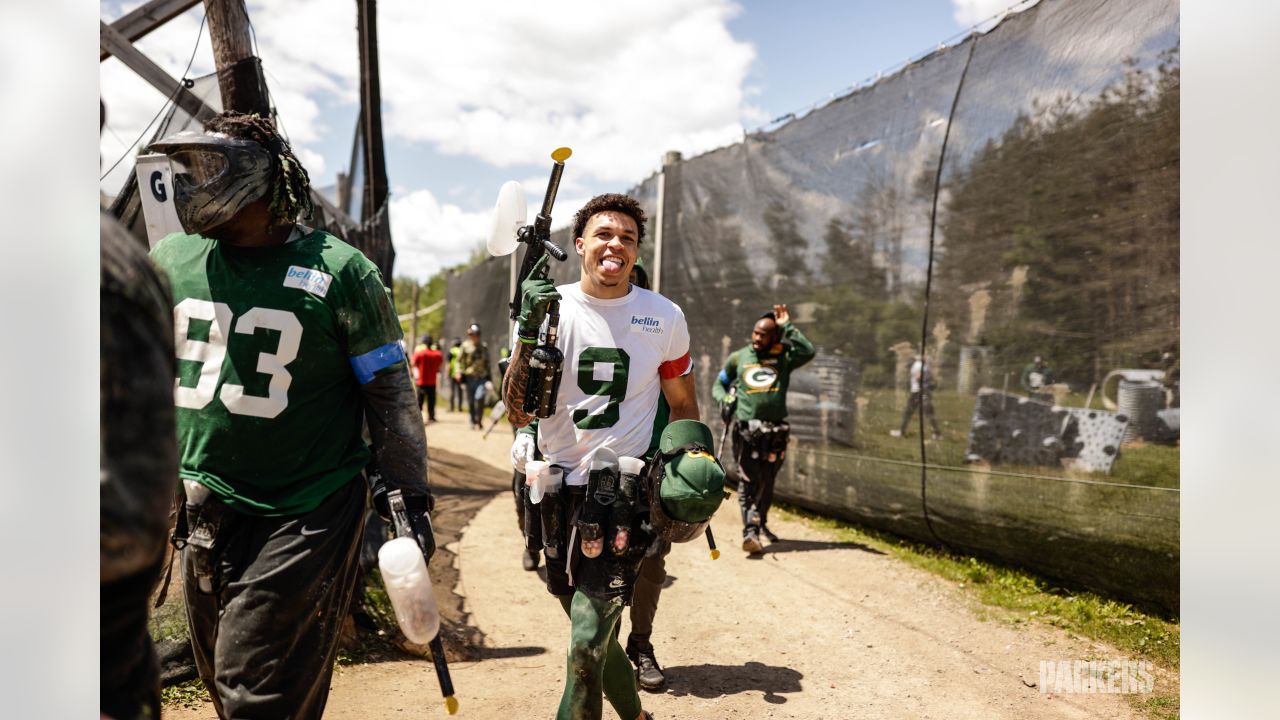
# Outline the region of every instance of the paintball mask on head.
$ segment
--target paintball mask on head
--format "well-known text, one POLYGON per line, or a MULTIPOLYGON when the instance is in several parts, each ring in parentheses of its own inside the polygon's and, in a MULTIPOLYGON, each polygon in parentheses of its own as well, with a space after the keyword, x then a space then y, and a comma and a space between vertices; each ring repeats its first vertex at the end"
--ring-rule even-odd
POLYGON ((175 209, 183 229, 190 234, 203 233, 226 222, 247 205, 263 197, 271 185, 273 171, 270 153, 257 142, 233 138, 219 133, 200 133, 185 131, 151 144, 150 149, 168 156, 172 167, 175 209))

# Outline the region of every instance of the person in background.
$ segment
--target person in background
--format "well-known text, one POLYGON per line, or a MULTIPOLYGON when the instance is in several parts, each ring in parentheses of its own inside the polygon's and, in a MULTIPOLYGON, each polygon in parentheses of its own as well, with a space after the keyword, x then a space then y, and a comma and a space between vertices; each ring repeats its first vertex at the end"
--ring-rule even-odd
POLYGON ((481 327, 473 322, 468 329, 468 338, 460 345, 459 370, 465 383, 465 391, 471 426, 474 430, 483 430, 482 423, 485 404, 486 384, 489 380, 490 367, 489 347, 481 340, 481 327))
POLYGON ((443 354, 436 348, 430 335, 424 335, 421 339, 412 356, 411 360, 417 392, 419 411, 421 412, 425 401, 428 416, 426 422, 436 422, 435 410, 437 395, 437 384, 439 373, 439 369, 443 361, 443 354))
POLYGON ((889 432, 892 437, 905 437, 910 420, 918 408, 927 419, 932 426, 932 440, 939 440, 942 436, 935 414, 931 396, 937 385, 930 368, 918 354, 914 359, 909 372, 910 396, 902 418, 900 427, 889 432))
POLYGON ((1054 372, 1041 355, 1036 355, 1031 362, 1024 366, 1021 375, 1021 385, 1024 391, 1031 395, 1041 394, 1046 386, 1054 383, 1054 372))
POLYGON ((733 427, 733 451, 739 477, 739 500, 743 523, 743 550, 754 556, 762 551, 761 533, 773 543, 778 539, 767 527, 768 512, 771 506, 776 477, 784 459, 789 436, 786 401, 791 373, 813 359, 816 353, 813 344, 793 325, 786 305, 774 305, 772 310, 763 314, 753 326, 750 343, 728 356, 712 390, 713 397, 722 405, 722 416, 736 418, 733 427))
POLYGON ((459 362, 461 354, 462 341, 456 337, 448 352, 447 371, 450 391, 450 412, 457 412, 464 409, 463 395, 464 391, 464 384, 459 362))

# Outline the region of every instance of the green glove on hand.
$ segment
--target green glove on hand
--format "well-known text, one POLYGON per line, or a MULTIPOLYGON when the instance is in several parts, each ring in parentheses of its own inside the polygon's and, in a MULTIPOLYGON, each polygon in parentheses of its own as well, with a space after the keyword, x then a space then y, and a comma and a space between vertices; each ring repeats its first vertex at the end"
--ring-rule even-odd
POLYGON ((517 319, 522 335, 536 335, 546 316, 550 303, 561 298, 554 285, 543 273, 548 263, 548 257, 545 253, 533 267, 528 278, 521 283, 521 309, 517 319))

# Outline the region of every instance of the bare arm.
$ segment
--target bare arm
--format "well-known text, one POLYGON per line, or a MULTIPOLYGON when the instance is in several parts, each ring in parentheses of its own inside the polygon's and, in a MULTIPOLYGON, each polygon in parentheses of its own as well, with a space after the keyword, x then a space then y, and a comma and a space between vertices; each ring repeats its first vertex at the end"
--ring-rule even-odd
POLYGON ((517 342, 512 360, 503 379, 502 388, 503 401, 507 408, 508 418, 512 425, 518 428, 526 426, 534 417, 523 411, 526 386, 529 370, 529 359, 532 352, 533 345, 523 342, 517 342))
POLYGON ((695 385, 692 372, 685 375, 660 381, 662 393, 670 408, 670 422, 685 419, 699 420, 700 418, 696 395, 695 385))

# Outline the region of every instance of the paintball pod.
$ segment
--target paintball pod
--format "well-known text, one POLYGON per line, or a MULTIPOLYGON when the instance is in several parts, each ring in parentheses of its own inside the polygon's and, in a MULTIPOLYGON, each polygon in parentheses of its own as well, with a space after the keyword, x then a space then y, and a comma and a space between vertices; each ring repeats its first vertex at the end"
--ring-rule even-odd
MULTIPOLYGON (((428 574, 425 555, 404 500, 401 490, 385 491, 385 485, 381 488, 385 495, 395 527, 396 537, 382 545, 378 552, 379 568, 398 623, 405 636, 412 642, 429 646, 447 712, 451 715, 457 713, 458 705, 439 633, 440 620, 431 580, 428 574)), ((423 529, 428 536, 431 532, 429 515, 424 513, 419 516, 419 522, 426 522, 428 527, 423 529)))
MULTIPOLYGON (((522 187, 514 181, 506 183, 500 191, 488 247, 492 255, 503 256, 512 253, 520 242, 527 246, 510 307, 510 318, 517 319, 521 308, 521 284, 532 275, 543 255, 549 255, 559 261, 564 261, 568 254, 550 240, 551 214, 565 161, 572 155, 571 149, 563 147, 552 152, 553 166, 542 206, 533 224, 524 226, 525 201, 522 187)), ((556 346, 559 316, 559 302, 553 301, 547 311, 547 328, 530 355, 529 370, 522 411, 542 419, 550 416, 555 412, 555 402, 562 376, 563 354, 556 346)), ((546 277, 545 262, 541 269, 542 277, 546 277)))

